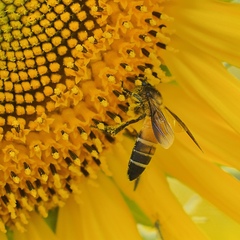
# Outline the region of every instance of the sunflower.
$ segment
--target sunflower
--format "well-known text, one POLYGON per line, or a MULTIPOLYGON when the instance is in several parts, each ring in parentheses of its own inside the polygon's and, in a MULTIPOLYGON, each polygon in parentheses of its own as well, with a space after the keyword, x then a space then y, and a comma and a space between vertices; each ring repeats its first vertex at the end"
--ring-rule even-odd
POLYGON ((0 230, 10 238, 25 239, 42 239, 46 236, 51 239, 140 239, 133 216, 129 210, 128 203, 134 204, 159 231, 164 239, 207 239, 206 234, 196 226, 186 213, 170 189, 166 176, 177 178, 236 221, 240 222, 239 191, 240 183, 220 167, 229 166, 239 169, 239 110, 240 82, 227 72, 222 61, 239 67, 240 7, 236 4, 212 0, 191 1, 187 0, 144 0, 140 1, 98 0, 1 0, 0 5, 0 110, 1 160, 0 165, 1 199, 0 230), (136 105, 130 96, 145 82, 161 92, 165 105, 180 117, 189 128, 201 147, 201 151, 186 133, 174 127, 176 138, 169 150, 159 148, 138 184, 129 182, 126 172, 130 153, 132 149, 136 133, 144 123, 139 122, 131 128, 114 135, 113 130, 139 119, 136 105), (53 224, 54 233, 49 229, 40 216, 45 218, 54 212, 58 221, 53 224))

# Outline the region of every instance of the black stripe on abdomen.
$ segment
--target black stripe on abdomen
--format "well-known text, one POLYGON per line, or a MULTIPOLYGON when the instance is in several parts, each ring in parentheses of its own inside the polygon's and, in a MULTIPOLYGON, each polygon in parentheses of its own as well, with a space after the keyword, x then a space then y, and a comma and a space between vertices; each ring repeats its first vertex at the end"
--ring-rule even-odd
POLYGON ((147 141, 139 137, 136 141, 136 142, 131 155, 128 166, 128 172, 129 180, 131 181, 135 179, 140 176, 142 172, 143 172, 150 161, 156 149, 155 146, 155 144, 149 141, 147 141))

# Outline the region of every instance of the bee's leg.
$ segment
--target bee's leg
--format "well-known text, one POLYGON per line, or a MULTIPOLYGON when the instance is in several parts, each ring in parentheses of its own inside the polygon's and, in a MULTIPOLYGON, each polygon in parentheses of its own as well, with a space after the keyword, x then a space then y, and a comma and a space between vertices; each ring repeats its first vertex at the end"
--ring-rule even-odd
POLYGON ((174 113, 169 109, 166 106, 165 108, 174 118, 180 125, 192 140, 197 146, 201 151, 202 151, 202 150, 200 146, 189 129, 181 119, 174 113))
POLYGON ((124 123, 116 128, 115 133, 116 134, 122 130, 129 125, 137 122, 143 119, 144 117, 145 119, 146 114, 143 114, 138 117, 138 118, 130 120, 124 123))
POLYGON ((136 129, 135 128, 127 127, 123 130, 125 130, 124 136, 125 135, 130 138, 136 140, 137 136, 138 138, 138 133, 136 129))
POLYGON ((141 115, 138 118, 130 120, 116 127, 109 126, 105 126, 105 129, 102 131, 105 132, 107 134, 108 134, 112 136, 116 135, 118 133, 122 130, 129 125, 137 122, 143 119, 143 117, 144 119, 146 115, 145 113, 141 115))

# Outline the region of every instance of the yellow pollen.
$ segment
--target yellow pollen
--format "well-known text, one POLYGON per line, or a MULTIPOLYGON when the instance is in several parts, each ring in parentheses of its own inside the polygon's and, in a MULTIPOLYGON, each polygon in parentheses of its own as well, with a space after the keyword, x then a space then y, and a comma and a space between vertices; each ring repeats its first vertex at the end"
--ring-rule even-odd
POLYGON ((100 124, 97 124, 98 129, 103 130, 105 129, 105 125, 102 123, 98 123, 100 124))
POLYGON ((54 182, 54 184, 56 188, 61 188, 61 184, 60 177, 57 173, 53 176, 54 182))
POLYGON ((74 160, 74 164, 78 166, 80 166, 81 161, 79 160, 81 159, 77 158, 74 160))
POLYGON ((48 178, 49 177, 45 174, 44 174, 40 176, 42 177, 40 178, 44 181, 42 182, 47 182, 48 178))
POLYGON ((22 197, 21 200, 22 205, 29 211, 32 211, 33 210, 33 206, 30 206, 28 202, 28 199, 26 197, 22 197))
POLYGON ((17 184, 20 182, 20 178, 17 176, 12 176, 13 181, 17 184))
POLYGON ((114 76, 111 75, 108 77, 108 81, 112 83, 115 83, 116 80, 114 76))
POLYGON ((62 136, 62 139, 67 141, 69 139, 69 135, 66 133, 65 132, 62 136))
POLYGON ((102 106, 106 107, 110 104, 105 100, 104 100, 101 102, 102 106))
POLYGON ((86 141, 88 138, 88 136, 86 132, 83 132, 81 135, 82 139, 86 141))
POLYGON ((123 95, 119 95, 118 100, 122 102, 126 100, 125 96, 123 95))
POLYGON ((0 230, 1 232, 6 233, 7 231, 5 227, 5 225, 1 219, 0 221, 0 230))
POLYGON ((42 187, 39 187, 37 190, 38 195, 42 198, 43 201, 47 201, 48 200, 48 196, 42 187))
POLYGON ((20 219, 23 224, 28 224, 28 221, 26 215, 24 213, 20 213, 19 215, 20 219))
POLYGON ((48 213, 45 207, 41 205, 39 205, 38 208, 39 213, 43 216, 42 217, 46 218, 48 215, 48 213))
POLYGON ((53 159, 59 159, 59 153, 58 152, 54 152, 56 153, 52 154, 53 159))
POLYGON ((28 168, 26 169, 24 170, 26 171, 24 171, 26 175, 30 175, 31 174, 31 170, 28 168))

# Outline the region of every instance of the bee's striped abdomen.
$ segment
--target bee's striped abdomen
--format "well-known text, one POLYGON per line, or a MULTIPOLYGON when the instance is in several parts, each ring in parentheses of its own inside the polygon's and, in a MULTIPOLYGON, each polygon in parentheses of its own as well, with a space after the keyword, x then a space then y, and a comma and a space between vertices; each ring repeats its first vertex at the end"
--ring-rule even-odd
POLYGON ((128 168, 128 172, 129 180, 133 180, 140 176, 142 172, 143 172, 150 161, 156 149, 155 144, 154 142, 148 140, 144 140, 141 136, 143 134, 140 134, 140 135, 137 139, 132 152, 129 162, 128 168))

